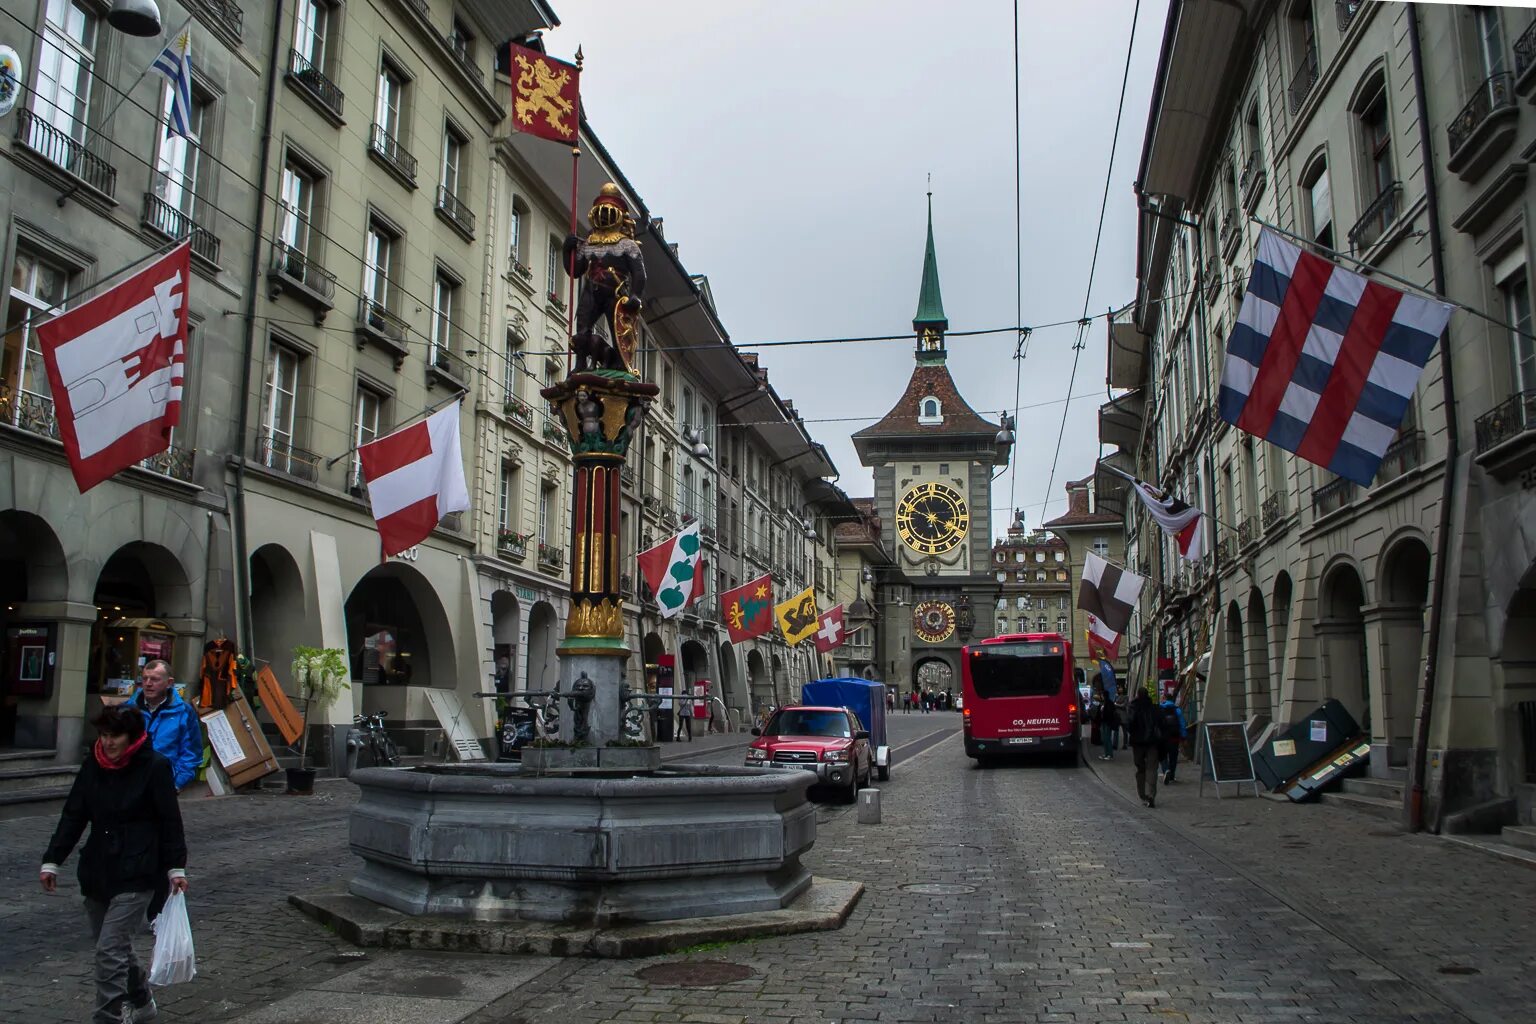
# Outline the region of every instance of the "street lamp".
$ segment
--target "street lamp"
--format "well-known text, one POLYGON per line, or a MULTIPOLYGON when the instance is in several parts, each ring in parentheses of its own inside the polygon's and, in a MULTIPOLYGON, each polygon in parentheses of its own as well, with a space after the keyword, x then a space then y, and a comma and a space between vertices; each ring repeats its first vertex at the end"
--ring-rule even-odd
POLYGON ((710 448, 704 440, 704 435, 701 429, 686 424, 683 429, 683 439, 690 447, 690 451, 693 456, 700 458, 708 458, 710 454, 710 448))
POLYGON ((1012 445, 1015 440, 1016 417, 1006 412, 1001 415, 1001 427, 995 437, 995 444, 1000 445, 1012 445))
POLYGON ((107 22, 116 30, 129 35, 144 37, 151 37, 160 35, 162 28, 160 12, 154 0, 114 0, 107 15, 107 22))

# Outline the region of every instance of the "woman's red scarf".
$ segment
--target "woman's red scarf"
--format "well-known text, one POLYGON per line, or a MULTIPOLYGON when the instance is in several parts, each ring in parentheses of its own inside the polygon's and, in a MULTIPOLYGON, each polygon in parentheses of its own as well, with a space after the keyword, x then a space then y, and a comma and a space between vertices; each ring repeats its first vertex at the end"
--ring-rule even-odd
POLYGON ((103 769, 112 770, 119 770, 126 766, 134 755, 145 743, 148 738, 147 731, 127 747, 120 758, 112 759, 106 755, 102 742, 99 738, 93 748, 96 761, 103 769))

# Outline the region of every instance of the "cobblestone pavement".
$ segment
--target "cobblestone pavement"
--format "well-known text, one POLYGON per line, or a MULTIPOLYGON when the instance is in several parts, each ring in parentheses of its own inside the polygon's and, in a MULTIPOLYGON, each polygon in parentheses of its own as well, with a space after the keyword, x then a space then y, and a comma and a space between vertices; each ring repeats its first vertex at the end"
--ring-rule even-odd
MULTIPOLYGON (((975 770, 959 748, 957 715, 894 717, 894 743, 909 751, 882 789, 885 824, 860 826, 845 807, 823 808, 819 840, 807 861, 818 875, 862 879, 868 890, 843 930, 734 944, 645 961, 556 960, 356 951, 285 905, 286 893, 341 888, 355 863, 343 847, 350 786, 330 782, 312 799, 253 796, 197 803, 186 812, 193 855, 192 910, 201 964, 197 981, 161 992, 162 1020, 256 1023, 580 1024, 593 1021, 658 1022, 892 1021, 1509 1022, 1529 1020, 1536 993, 1536 873, 1427 836, 1387 835, 1382 823, 1337 809, 1197 796, 1192 781, 1164 790, 1154 811, 1128 800, 1129 762, 975 770), (640 979, 635 972, 658 963, 723 961, 753 970, 746 979, 704 988, 673 987, 640 979), (938 730, 944 741, 925 749, 923 734, 938 730), (1477 974, 1441 974, 1443 967, 1472 968, 1477 974)), ((0 830, 0 879, 15 896, 0 905, 0 1019, 52 1024, 88 1018, 89 946, 76 900, 43 896, 34 874, 52 819, 22 819, 0 830)))

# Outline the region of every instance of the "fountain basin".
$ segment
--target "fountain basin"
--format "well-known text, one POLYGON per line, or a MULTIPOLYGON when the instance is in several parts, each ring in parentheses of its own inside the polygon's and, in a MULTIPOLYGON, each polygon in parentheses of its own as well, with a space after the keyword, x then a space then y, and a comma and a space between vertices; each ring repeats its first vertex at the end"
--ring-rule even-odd
POLYGON ((348 887, 352 894, 401 913, 482 921, 535 921, 595 927, 784 910, 812 885, 800 858, 815 841, 816 815, 805 794, 814 778, 804 771, 685 765, 627 777, 531 777, 515 765, 445 765, 406 769, 362 769, 348 777, 362 790, 350 822, 350 846, 365 863, 348 887))

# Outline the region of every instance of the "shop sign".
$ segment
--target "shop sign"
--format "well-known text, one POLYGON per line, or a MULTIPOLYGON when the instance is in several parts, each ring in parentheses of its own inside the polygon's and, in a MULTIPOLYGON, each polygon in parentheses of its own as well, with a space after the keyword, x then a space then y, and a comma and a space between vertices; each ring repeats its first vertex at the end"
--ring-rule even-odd
POLYGON ((419 546, 413 546, 389 557, 395 559, 412 562, 418 561, 419 553, 419 546))
POLYGON ((531 588, 520 585, 515 585, 514 590, 517 597, 526 601, 533 601, 537 599, 537 593, 531 588))

